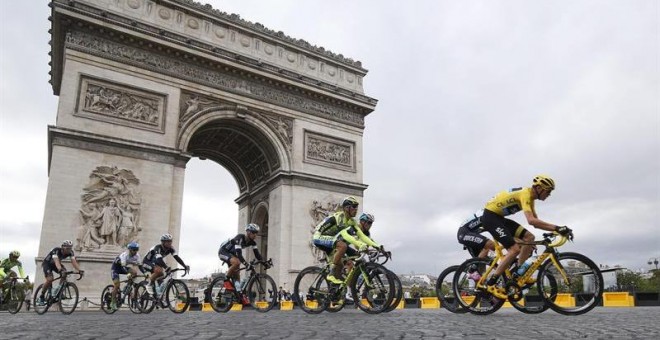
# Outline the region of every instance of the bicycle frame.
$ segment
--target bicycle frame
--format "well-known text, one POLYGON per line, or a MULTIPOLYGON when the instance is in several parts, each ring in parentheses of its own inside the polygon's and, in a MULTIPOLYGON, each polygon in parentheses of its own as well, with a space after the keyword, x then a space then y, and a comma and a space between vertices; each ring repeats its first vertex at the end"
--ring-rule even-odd
MULTIPOLYGON (((537 271, 549 258, 561 274, 566 283, 568 278, 562 266, 557 260, 557 252, 555 248, 560 247, 568 241, 567 237, 554 233, 545 233, 542 240, 529 243, 516 242, 521 245, 544 246, 545 250, 531 264, 524 274, 516 278, 515 283, 520 287, 525 287, 528 280, 532 278, 533 273, 537 271), (551 241, 551 237, 556 237, 555 241, 551 241)), ((481 278, 476 283, 476 288, 485 288, 487 279, 504 257, 503 251, 504 247, 499 242, 495 242, 495 256, 487 270, 483 273, 481 278)), ((503 275, 507 278, 514 278, 509 268, 506 268, 503 275)), ((495 295, 498 298, 506 300, 507 296, 499 296, 495 295)))

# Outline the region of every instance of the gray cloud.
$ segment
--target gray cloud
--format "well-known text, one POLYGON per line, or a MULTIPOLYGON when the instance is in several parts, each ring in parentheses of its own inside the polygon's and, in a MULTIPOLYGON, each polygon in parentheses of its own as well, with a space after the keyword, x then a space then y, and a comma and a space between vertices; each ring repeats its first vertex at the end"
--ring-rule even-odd
MULTIPOLYGON (((480 207, 497 191, 528 184, 536 173, 548 173, 556 178, 559 187, 547 201, 536 204, 540 218, 575 228, 576 241, 565 249, 590 255, 598 263, 647 269, 646 259, 660 256, 660 136, 657 1, 492 2, 418 1, 403 4, 393 1, 209 1, 216 9, 239 14, 244 18, 361 61, 370 72, 364 81, 367 94, 380 100, 375 112, 367 117, 364 138, 364 182, 369 184, 363 208, 377 215, 374 237, 395 251, 392 268, 400 272, 425 272, 434 274, 468 256, 456 242, 455 231, 463 216, 480 207)), ((0 250, 19 245, 24 252, 35 257, 46 187, 46 124, 54 124, 57 102, 48 84, 48 7, 11 1, 1 13, 0 155, 4 161, 0 167, 0 250)), ((217 268, 216 250, 220 242, 237 231, 236 185, 228 172, 219 166, 195 160, 187 168, 180 254, 193 268, 193 274, 201 275, 217 268)), ((524 224, 522 215, 513 218, 524 224)))

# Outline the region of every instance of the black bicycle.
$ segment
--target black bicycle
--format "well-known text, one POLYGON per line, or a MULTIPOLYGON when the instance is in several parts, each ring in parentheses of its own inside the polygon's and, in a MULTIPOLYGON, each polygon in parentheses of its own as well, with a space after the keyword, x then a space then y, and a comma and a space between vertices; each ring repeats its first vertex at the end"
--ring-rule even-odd
POLYGON ((345 257, 343 261, 349 261, 353 263, 344 281, 340 284, 333 284, 326 279, 327 275, 331 272, 329 263, 323 266, 312 266, 305 268, 297 275, 294 285, 294 297, 303 311, 312 314, 317 314, 326 311, 335 312, 343 308, 349 288, 356 306, 367 313, 372 314, 382 313, 391 306, 393 298, 397 288, 389 270, 372 259, 378 256, 378 251, 364 251, 358 255, 345 257))
POLYGON ((142 313, 138 297, 138 288, 146 284, 147 281, 135 282, 135 278, 131 274, 127 279, 120 282, 120 285, 124 283, 124 287, 119 289, 115 298, 116 304, 116 309, 112 307, 112 292, 114 288, 114 285, 110 284, 103 289, 101 296, 101 309, 108 314, 112 314, 126 303, 128 304, 130 311, 136 314, 142 313))
POLYGON ((233 282, 229 280, 231 288, 225 286, 225 276, 217 276, 211 283, 207 289, 206 295, 210 297, 210 303, 212 308, 217 312, 226 312, 230 310, 235 303, 243 303, 243 300, 247 300, 254 309, 260 312, 266 312, 272 309, 277 301, 277 290, 274 280, 267 273, 256 273, 255 265, 259 264, 263 265, 265 269, 272 267, 272 259, 265 261, 259 261, 253 260, 245 267, 239 268, 239 270, 246 270, 248 276, 245 284, 242 290, 237 290, 233 282))
POLYGON ((18 313, 22 306, 23 302, 25 298, 25 290, 23 286, 17 284, 19 280, 25 283, 29 283, 29 277, 22 278, 18 278, 14 276, 6 277, 3 286, 3 291, 0 295, 0 309, 6 309, 9 313, 14 314, 18 313))
POLYGON ((182 280, 174 279, 171 274, 178 271, 184 271, 183 277, 189 272, 184 268, 178 268, 173 270, 167 271, 165 276, 159 280, 155 298, 148 293, 147 288, 148 282, 144 281, 138 285, 137 289, 138 303, 138 308, 144 313, 149 313, 156 308, 168 308, 175 313, 182 313, 186 311, 190 304, 190 293, 188 287, 182 280))
POLYGON ((68 274, 74 274, 78 275, 77 281, 82 279, 84 272, 64 271, 56 278, 51 282, 51 289, 48 289, 44 294, 44 300, 40 298, 43 287, 41 283, 36 290, 33 300, 34 309, 39 315, 46 313, 51 306, 55 304, 59 305, 60 311, 64 314, 71 314, 76 309, 79 299, 79 291, 75 283, 67 281, 68 274), (59 286, 53 287, 53 286, 58 279, 60 282, 59 286))

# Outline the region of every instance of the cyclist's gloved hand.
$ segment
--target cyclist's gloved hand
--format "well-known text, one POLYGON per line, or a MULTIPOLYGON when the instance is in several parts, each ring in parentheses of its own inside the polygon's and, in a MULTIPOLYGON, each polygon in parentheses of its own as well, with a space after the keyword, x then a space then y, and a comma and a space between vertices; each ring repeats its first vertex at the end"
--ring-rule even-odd
POLYGON ((561 235, 566 237, 571 241, 573 240, 573 236, 572 229, 571 229, 566 226, 556 226, 555 231, 561 235))
POLYGON ((359 250, 360 252, 364 252, 368 249, 368 245, 366 244, 362 244, 361 246, 360 244, 359 250))

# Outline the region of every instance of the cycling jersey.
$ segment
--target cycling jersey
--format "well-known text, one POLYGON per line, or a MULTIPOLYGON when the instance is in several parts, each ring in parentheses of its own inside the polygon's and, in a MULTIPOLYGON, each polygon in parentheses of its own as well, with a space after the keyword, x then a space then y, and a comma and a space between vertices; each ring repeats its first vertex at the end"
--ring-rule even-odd
POLYGON ((115 258, 112 264, 111 269, 111 277, 113 281, 119 279, 119 274, 128 274, 129 270, 128 265, 136 265, 140 270, 143 274, 145 271, 143 267, 140 256, 138 253, 132 256, 130 255, 128 250, 122 253, 115 258))
POLYGON ((373 247, 379 247, 379 245, 367 236, 361 229, 356 221, 352 218, 348 218, 343 211, 341 211, 325 218, 322 222, 317 225, 313 238, 314 245, 327 252, 332 250, 337 240, 342 239, 351 244, 359 248, 365 245, 369 245, 373 247))
POLYGON ((17 260, 13 261, 11 261, 8 257, 0 262, 0 279, 4 278, 5 274, 10 272, 12 268, 17 266, 18 268, 19 273, 20 277, 25 277, 24 271, 21 262, 17 260))
POLYGON ((112 264, 112 268, 127 268, 128 265, 135 265, 141 268, 142 262, 140 256, 137 252, 134 256, 129 255, 129 251, 125 251, 117 256, 114 260, 112 264))
POLYGON ((70 257, 71 259, 75 259, 75 255, 73 250, 70 250, 68 254, 64 254, 61 247, 55 247, 47 254, 43 261, 43 264, 47 264, 50 265, 55 266, 55 264, 54 259, 57 258, 61 261, 62 260, 70 257))
POLYGON ((461 226, 467 229, 472 232, 480 233, 484 231, 483 226, 481 220, 482 215, 483 217, 483 209, 481 209, 472 214, 466 219, 462 222, 461 226))
POLYGON ((180 264, 185 267, 185 265, 181 259, 177 254, 175 249, 173 247, 167 248, 161 244, 157 244, 148 251, 143 259, 143 266, 147 269, 151 271, 153 269, 153 265, 157 265, 167 269, 168 265, 164 262, 164 258, 169 255, 172 255, 175 260, 180 264))
POLYGON ((262 257, 256 246, 257 246, 256 242, 248 237, 244 234, 239 234, 235 237, 227 240, 222 243, 219 249, 218 254, 221 259, 227 262, 232 256, 236 256, 241 262, 246 262, 242 254, 243 249, 253 248, 254 253, 256 259, 261 261, 262 257))
POLYGON ((495 213, 501 216, 507 216, 516 213, 521 210, 525 211, 534 212, 534 201, 532 198, 532 188, 514 188, 507 191, 504 191, 497 194, 486 203, 485 209, 495 213))
MULTIPOLYGON (((53 272, 60 273, 60 271, 58 270, 54 260, 57 259, 62 260, 70 257, 72 260, 76 258, 73 250, 71 249, 68 254, 64 254, 61 247, 55 247, 47 254, 43 261, 42 265, 42 269, 45 276, 51 276, 53 272)), ((61 268, 65 270, 64 266, 61 268)))
POLYGON ((321 222, 317 225, 315 229, 315 233, 326 236, 334 236, 340 233, 345 228, 353 226, 353 227, 357 226, 357 222, 353 218, 347 217, 343 211, 341 211, 327 217, 321 222))

